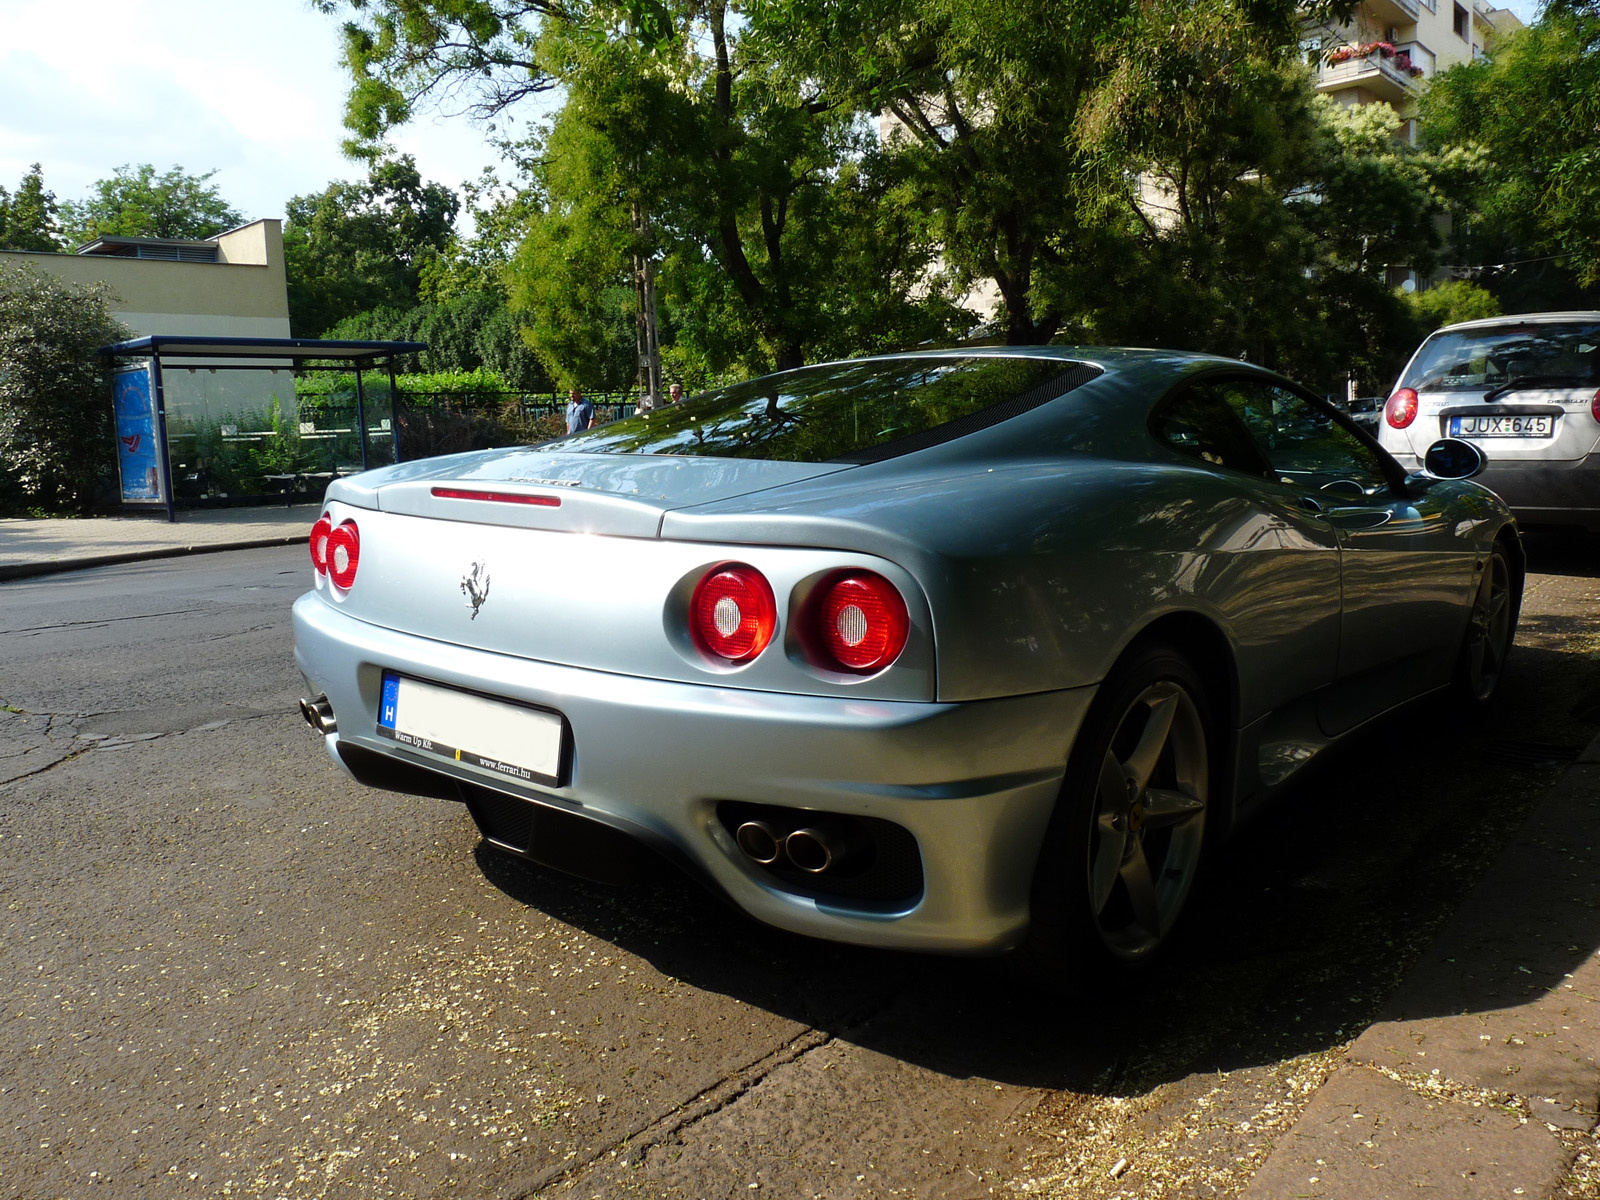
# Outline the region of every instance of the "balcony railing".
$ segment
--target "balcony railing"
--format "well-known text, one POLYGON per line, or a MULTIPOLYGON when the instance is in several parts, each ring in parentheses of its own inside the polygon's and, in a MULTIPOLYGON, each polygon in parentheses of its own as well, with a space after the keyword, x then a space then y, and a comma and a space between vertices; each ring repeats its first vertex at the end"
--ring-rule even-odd
POLYGON ((1326 62, 1320 66, 1316 86, 1319 92, 1333 92, 1359 87, 1372 92, 1379 98, 1396 104, 1410 95, 1418 79, 1431 72, 1433 55, 1415 43, 1409 43, 1388 54, 1375 48, 1363 53, 1352 53, 1338 62, 1326 62), (1426 59, 1419 63, 1406 52, 1414 45, 1424 53, 1426 59))

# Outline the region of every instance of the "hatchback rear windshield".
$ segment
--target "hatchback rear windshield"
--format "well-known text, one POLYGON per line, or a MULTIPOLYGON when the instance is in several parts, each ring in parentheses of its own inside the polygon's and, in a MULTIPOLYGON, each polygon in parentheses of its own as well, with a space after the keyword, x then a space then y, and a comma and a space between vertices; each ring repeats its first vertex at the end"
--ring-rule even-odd
POLYGON ((804 368, 727 387, 567 437, 557 444, 562 450, 745 458, 799 462, 874 461, 945 441, 1043 404, 1099 373, 1097 369, 1069 361, 975 356, 867 361, 804 368))
POLYGON ((1536 376, 1554 386, 1600 385, 1600 322, 1589 321, 1508 323, 1438 334, 1427 340, 1401 380, 1401 386, 1421 391, 1454 390, 1480 391, 1536 376))

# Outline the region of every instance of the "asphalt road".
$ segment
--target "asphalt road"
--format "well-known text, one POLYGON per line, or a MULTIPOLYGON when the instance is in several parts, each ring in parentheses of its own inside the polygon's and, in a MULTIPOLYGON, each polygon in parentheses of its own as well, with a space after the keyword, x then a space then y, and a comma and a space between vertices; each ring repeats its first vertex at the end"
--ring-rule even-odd
POLYGON ((1208 1195, 1236 1187, 1319 1080, 1321 1064, 1360 1029, 1563 761, 1600 726, 1595 555, 1588 543, 1542 542, 1506 701, 1485 719, 1426 709, 1391 718, 1222 851, 1195 934, 1161 980, 1120 999, 1071 1003, 1035 994, 1004 964, 877 953, 806 941, 756 925, 664 867, 621 889, 597 888, 486 850, 459 805, 375 793, 347 781, 299 719, 287 610, 307 581, 303 548, 227 553, 0 585, 0 1004, 0 1196, 270 1197, 619 1195, 984 1196, 1036 1183, 1061 1196, 1113 1195, 1133 1182, 1114 1163, 1137 1151, 1140 1195, 1208 1195))

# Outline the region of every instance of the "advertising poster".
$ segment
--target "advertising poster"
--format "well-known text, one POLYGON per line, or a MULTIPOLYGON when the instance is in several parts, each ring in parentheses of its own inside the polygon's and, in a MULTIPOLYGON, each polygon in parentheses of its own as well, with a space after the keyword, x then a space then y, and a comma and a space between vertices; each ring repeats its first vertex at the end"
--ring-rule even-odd
POLYGON ((114 406, 122 501, 134 504, 165 504, 166 498, 163 493, 159 456, 160 449, 151 379, 152 364, 118 370, 114 383, 114 406))

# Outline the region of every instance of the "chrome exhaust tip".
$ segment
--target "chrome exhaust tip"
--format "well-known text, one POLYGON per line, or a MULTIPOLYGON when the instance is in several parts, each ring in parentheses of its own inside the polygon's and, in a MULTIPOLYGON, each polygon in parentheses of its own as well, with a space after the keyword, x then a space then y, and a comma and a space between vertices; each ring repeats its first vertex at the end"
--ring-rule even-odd
POLYGON ((784 840, 783 849, 790 863, 799 870, 816 875, 839 870, 858 863, 871 850, 871 842, 865 834, 853 828, 831 824, 797 828, 784 840))
POLYGON ((319 733, 325 735, 336 732, 337 724, 332 706, 325 695, 320 695, 312 699, 300 699, 299 704, 301 715, 311 727, 319 733))
POLYGON ((828 870, 835 862, 836 854, 826 834, 819 829, 808 827, 794 830, 784 841, 783 848, 792 864, 800 870, 813 874, 820 874, 828 870))
POLYGON ((761 865, 768 866, 776 864, 783 855, 785 842, 776 829, 765 821, 753 820, 742 823, 736 830, 735 839, 740 849, 751 859, 761 865))

